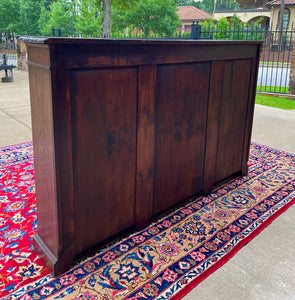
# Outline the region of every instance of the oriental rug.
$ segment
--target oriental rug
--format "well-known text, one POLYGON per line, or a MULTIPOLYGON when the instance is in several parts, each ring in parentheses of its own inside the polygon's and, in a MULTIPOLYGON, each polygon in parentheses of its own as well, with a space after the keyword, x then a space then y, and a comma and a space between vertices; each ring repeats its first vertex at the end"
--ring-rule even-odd
POLYGON ((205 278, 221 266, 240 249, 278 216, 295 202, 295 155, 255 143, 251 144, 248 176, 233 179, 215 188, 209 196, 195 197, 182 206, 171 211, 145 229, 130 235, 108 245, 93 256, 86 259, 75 266, 71 270, 57 278, 52 277, 32 249, 32 236, 37 232, 33 158, 32 143, 27 143, 0 149, 0 273, 0 281, 1 299, 20 299, 24 300, 35 299, 129 299, 133 300, 148 299, 179 299, 205 278))

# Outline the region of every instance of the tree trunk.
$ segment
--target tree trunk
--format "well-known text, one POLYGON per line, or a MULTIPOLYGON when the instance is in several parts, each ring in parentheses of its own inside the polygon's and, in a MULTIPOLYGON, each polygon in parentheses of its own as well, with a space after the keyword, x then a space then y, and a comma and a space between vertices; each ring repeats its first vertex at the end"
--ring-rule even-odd
POLYGON ((110 38, 111 34, 111 0, 103 0, 103 37, 108 38, 110 38))

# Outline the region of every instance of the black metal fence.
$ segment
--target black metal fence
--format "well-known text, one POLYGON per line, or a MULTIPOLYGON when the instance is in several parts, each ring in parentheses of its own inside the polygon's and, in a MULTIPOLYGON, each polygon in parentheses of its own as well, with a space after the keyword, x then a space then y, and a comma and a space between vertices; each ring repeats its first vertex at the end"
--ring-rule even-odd
POLYGON ((260 26, 253 23, 252 25, 246 25, 243 23, 238 24, 224 23, 213 24, 205 22, 201 24, 197 20, 197 23, 193 22, 191 30, 191 39, 201 39, 224 40, 263 40, 264 35, 267 30, 260 26))
POLYGON ((284 93, 289 93, 289 83, 290 77, 292 52, 294 48, 294 40, 295 34, 294 30, 286 30, 282 31, 276 30, 269 30, 264 33, 263 38, 263 48, 260 57, 260 63, 259 70, 257 87, 257 91, 265 92, 284 93))
POLYGON ((2 60, 3 54, 6 54, 7 64, 12 65, 17 65, 17 53, 16 48, 17 42, 16 38, 14 34, 1 34, 0 32, 0 64, 3 63, 2 60))
MULTIPOLYGON (((263 92, 284 93, 288 93, 289 89, 289 85, 291 61, 291 53, 294 47, 295 39, 294 30, 285 30, 281 31, 271 28, 273 27, 265 28, 258 26, 232 25, 227 27, 202 25, 198 23, 192 23, 191 32, 182 34, 181 32, 169 37, 158 35, 152 35, 148 38, 155 39, 163 39, 167 38, 180 39, 199 39, 222 40, 259 40, 263 41, 263 45, 260 58, 260 62, 258 76, 257 91, 263 92)), ((2 35, 0 39, 0 54, 6 53, 8 64, 17 65, 17 58, 16 39, 15 35, 5 36, 2 35)), ((118 39, 131 38, 147 38, 140 34, 129 35, 122 33, 112 34, 111 38, 118 39)), ((52 27, 52 36, 63 36, 62 32, 62 28, 56 28, 52 27)), ((85 36, 91 38, 104 38, 101 36, 85 36)), ((86 37, 77 33, 74 37, 86 37)))
MULTIPOLYGON (((197 22, 192 24, 191 37, 194 39, 230 40, 258 40, 263 41, 263 45, 260 57, 260 61, 257 86, 257 91, 263 92, 280 93, 289 93, 289 84, 292 53, 294 46, 295 30, 283 30, 281 31, 273 28, 272 26, 265 28, 253 24, 249 26, 238 24, 220 26, 212 25, 214 26, 202 25, 197 22)), ((293 28, 293 23, 290 27, 293 28)))

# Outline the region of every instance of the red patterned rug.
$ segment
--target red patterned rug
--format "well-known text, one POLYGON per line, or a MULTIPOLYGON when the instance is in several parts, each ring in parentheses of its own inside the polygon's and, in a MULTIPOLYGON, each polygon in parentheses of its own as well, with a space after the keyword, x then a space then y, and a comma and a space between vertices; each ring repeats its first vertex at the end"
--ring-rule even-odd
POLYGON ((171 212, 145 229, 116 242, 80 263, 72 269, 58 278, 52 278, 32 248, 32 237, 37 231, 32 143, 27 143, 0 149, 0 284, 0 299, 20 299, 24 300, 35 299, 129 299, 133 300, 148 299, 179 299, 205 278, 221 266, 243 246, 295 202, 295 155, 252 142, 249 163, 249 175, 232 180, 214 190, 209 196, 194 198, 184 206, 171 212))

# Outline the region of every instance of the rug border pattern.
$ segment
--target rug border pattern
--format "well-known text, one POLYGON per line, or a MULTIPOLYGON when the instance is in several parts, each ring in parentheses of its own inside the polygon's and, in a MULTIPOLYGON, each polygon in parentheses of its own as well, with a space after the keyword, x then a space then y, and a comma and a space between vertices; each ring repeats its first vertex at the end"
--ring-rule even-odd
MULTIPOLYGON (((162 300, 167 299, 179 299, 185 295, 201 281, 221 266, 240 250, 241 247, 256 236, 274 220, 278 216, 291 206, 295 201, 295 192, 293 192, 275 204, 271 210, 267 211, 267 214, 262 214, 257 220, 253 221, 252 227, 243 238, 239 239, 238 235, 232 242, 235 248, 228 253, 223 253, 214 263, 214 265, 201 274, 195 272, 200 266, 196 267, 187 274, 182 275, 167 291, 163 292, 154 299, 162 300), (190 279, 186 281, 186 277, 192 277, 190 273, 195 273, 194 279, 190 279), (184 281, 187 287, 183 288, 182 284, 184 281), (276 205, 277 209, 273 209, 276 205)), ((146 233, 153 227, 161 225, 163 229, 158 234, 166 230, 164 222, 175 215, 179 215, 180 219, 172 224, 174 225, 184 220, 187 216, 180 211, 188 205, 191 205, 197 198, 194 196, 192 202, 183 207, 177 209, 171 212, 158 221, 153 223, 145 229, 112 244, 105 248, 101 254, 98 253, 93 256, 86 259, 83 263, 92 261, 98 257, 103 255, 106 251, 114 251, 123 243, 131 245, 132 238, 138 235, 146 235, 144 242, 148 239, 153 237, 152 233, 149 237, 146 233)), ((2 299, 16 299, 25 293, 34 291, 44 284, 48 284, 55 280, 50 274, 38 281, 23 287, 8 296, 9 298, 2 299)), ((267 146, 252 142, 253 149, 260 147, 261 149, 278 155, 283 153, 285 157, 294 158, 294 154, 267 146)), ((227 192, 234 189, 241 184, 241 180, 244 184, 248 181, 257 176, 257 171, 253 176, 250 171, 250 175, 230 181, 231 187, 227 192)), ((0 148, 0 158, 2 151, 17 150, 27 147, 31 147, 33 143, 29 142, 28 143, 20 144, 10 147, 0 148)), ((9 165, 32 159, 34 156, 24 155, 23 157, 19 157, 11 160, 8 164, 9 165)), ((272 168, 277 164, 269 162, 265 167, 260 166, 258 158, 256 168, 261 168, 263 172, 272 168)), ((222 186, 219 186, 215 188, 210 196, 213 201, 221 196, 218 192, 222 186)), ((214 254, 205 260, 202 264, 209 264, 210 260, 217 256, 214 254)), ((201 201, 203 205, 192 212, 194 213, 209 203, 201 201)), ((96 268, 102 268, 105 264, 101 259, 102 265, 96 265, 96 268)), ((80 266, 75 266, 67 274, 76 270, 80 266)), ((122 253, 113 259, 117 259, 126 253, 122 253)), ((84 277, 90 275, 84 273, 84 277)), ((0 169, 2 167, 0 159, 0 169)), ((203 195, 199 200, 205 197, 203 195)), ((215 237, 213 235, 210 240, 215 237)), ((140 246, 140 243, 135 245, 140 246)), ((283 185, 281 189, 285 187, 283 185)), ((76 280, 82 280, 80 278, 76 280)))

